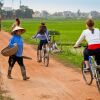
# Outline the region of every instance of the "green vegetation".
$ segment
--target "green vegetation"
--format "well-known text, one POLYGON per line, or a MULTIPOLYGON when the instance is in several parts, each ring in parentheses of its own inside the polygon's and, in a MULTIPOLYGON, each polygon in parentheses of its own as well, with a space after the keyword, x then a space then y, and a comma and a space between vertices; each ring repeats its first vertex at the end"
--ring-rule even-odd
POLYGON ((12 98, 6 95, 6 93, 9 91, 4 90, 2 87, 3 84, 2 75, 0 71, 0 100, 14 100, 12 98))
POLYGON ((12 100, 14 99, 10 99, 12 98, 10 97, 3 96, 0 92, 0 100, 12 100))
MULTIPOLYGON (((76 41, 80 35, 83 29, 84 31, 85 27, 85 20, 38 20, 34 19, 36 20, 32 19, 34 20, 30 19, 32 20, 28 19, 29 20, 23 19, 25 20, 21 20, 21 25, 26 29, 26 33, 24 34, 23 35, 24 40, 28 43, 32 44, 35 43, 39 42, 30 38, 36 33, 41 22, 45 22, 48 28, 48 30, 57 31, 61 34, 60 35, 56 35, 55 38, 55 39, 57 42, 58 43, 62 44, 62 47, 63 51, 59 54, 55 55, 58 57, 64 61, 64 62, 69 61, 74 64, 79 66, 80 65, 83 58, 82 55, 81 55, 77 52, 73 52, 72 47, 73 45, 76 41), (68 47, 68 44, 70 44, 70 47, 68 47)), ((2 26, 4 30, 9 31, 10 31, 12 23, 15 21, 12 20, 6 20, 2 22, 2 26)), ((100 20, 95 20, 95 24, 96 22, 95 26, 99 28, 100 28, 100 20)))

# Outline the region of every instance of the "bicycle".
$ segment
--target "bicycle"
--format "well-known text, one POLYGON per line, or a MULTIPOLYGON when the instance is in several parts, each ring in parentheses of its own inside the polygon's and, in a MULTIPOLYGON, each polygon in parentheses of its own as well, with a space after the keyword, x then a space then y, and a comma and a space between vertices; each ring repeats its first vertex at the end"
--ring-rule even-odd
POLYGON ((83 79, 85 80, 86 84, 91 85, 93 81, 93 79, 97 79, 96 80, 97 87, 100 93, 100 66, 96 64, 96 61, 95 61, 93 56, 89 56, 90 70, 88 71, 86 71, 86 66, 84 60, 82 63, 82 71, 83 79))
POLYGON ((47 44, 42 46, 42 50, 37 50, 37 59, 39 62, 43 62, 45 67, 48 67, 49 63, 49 43, 47 44))
POLYGON ((96 83, 99 93, 100 91, 100 65, 97 65, 96 61, 95 60, 95 56, 89 56, 90 69, 87 71, 86 70, 86 66, 84 60, 82 63, 82 72, 83 78, 85 81, 87 85, 91 85, 93 81, 93 79, 96 79, 96 83))

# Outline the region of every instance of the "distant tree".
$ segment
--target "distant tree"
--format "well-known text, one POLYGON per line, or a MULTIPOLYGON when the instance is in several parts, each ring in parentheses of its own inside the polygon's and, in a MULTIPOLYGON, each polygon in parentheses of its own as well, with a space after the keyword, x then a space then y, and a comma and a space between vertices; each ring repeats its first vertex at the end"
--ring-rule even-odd
POLYGON ((24 10, 28 9, 28 6, 26 6, 22 5, 21 7, 20 5, 20 10, 22 11, 26 11, 24 10))
POLYGON ((100 19, 100 13, 96 11, 91 11, 90 13, 92 17, 96 19, 100 19))
POLYGON ((24 11, 20 10, 22 9, 17 9, 16 12, 16 17, 23 18, 24 18, 24 11))
POLYGON ((38 11, 33 12, 33 16, 32 14, 33 18, 41 18, 41 13, 38 11))
POLYGON ((13 18, 12 14, 13 16, 13 12, 11 11, 7 11, 3 10, 2 13, 2 18, 5 19, 12 19, 13 18))
POLYGON ((2 1, 4 0, 0 0, 0 7, 1 9, 3 5, 2 1))
POLYGON ((42 18, 48 19, 49 13, 45 10, 44 9, 41 13, 41 17, 44 17, 42 18))
POLYGON ((79 8, 79 10, 77 12, 78 17, 80 17, 81 13, 79 8))
POLYGON ((72 14, 72 12, 70 11, 64 11, 63 14, 64 18, 68 18, 73 17, 72 14))
POLYGON ((22 5, 21 7, 20 5, 20 9, 17 9, 16 12, 16 17, 25 18, 32 18, 33 12, 34 11, 26 6, 22 5))
POLYGON ((28 18, 32 18, 33 12, 33 10, 28 8, 25 10, 25 17, 28 18))
POLYGON ((56 16, 58 16, 58 14, 59 13, 55 12, 51 15, 56 16))
POLYGON ((3 0, 0 0, 0 32, 1 30, 1 20, 2 14, 1 16, 3 4, 3 0))

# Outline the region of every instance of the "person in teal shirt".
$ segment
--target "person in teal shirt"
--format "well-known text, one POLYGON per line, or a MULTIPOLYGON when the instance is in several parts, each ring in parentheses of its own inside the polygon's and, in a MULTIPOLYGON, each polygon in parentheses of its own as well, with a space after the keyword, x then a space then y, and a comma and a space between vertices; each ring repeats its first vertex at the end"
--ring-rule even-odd
POLYGON ((24 34, 25 30, 25 29, 18 26, 16 26, 12 31, 12 35, 13 35, 9 42, 9 47, 11 48, 15 45, 19 46, 18 47, 18 48, 17 52, 13 55, 9 57, 9 62, 8 60, 9 66, 8 71, 8 75, 7 75, 9 79, 12 79, 11 74, 12 69, 16 61, 20 66, 23 79, 24 80, 26 80, 30 78, 26 76, 26 71, 25 66, 23 62, 23 56, 22 58, 23 48, 23 40, 21 36, 23 32, 24 34))

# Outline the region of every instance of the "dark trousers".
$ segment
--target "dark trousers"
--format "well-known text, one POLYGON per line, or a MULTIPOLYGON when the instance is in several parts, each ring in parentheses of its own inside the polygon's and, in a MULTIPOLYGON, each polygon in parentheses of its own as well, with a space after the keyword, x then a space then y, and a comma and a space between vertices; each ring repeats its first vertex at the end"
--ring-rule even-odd
POLYGON ((86 47, 84 50, 83 55, 84 53, 84 59, 85 61, 89 61, 89 56, 94 56, 95 58, 95 62, 96 60, 97 65, 100 65, 100 48, 94 50, 90 50, 86 47))
POLYGON ((42 46, 48 43, 48 41, 46 40, 40 40, 40 42, 38 46, 38 50, 42 50, 42 46))
MULTIPOLYGON (((15 63, 17 62, 19 65, 21 69, 21 72, 24 79, 26 76, 26 71, 25 67, 23 63, 23 58, 22 57, 18 57, 14 55, 12 56, 10 56, 8 61, 9 65, 8 72, 9 72, 9 70, 11 75, 12 68, 13 68, 15 63)), ((8 74, 9 74, 10 73, 8 73, 8 74)))
POLYGON ((23 58, 22 57, 18 57, 14 55, 9 57, 9 61, 8 62, 10 67, 13 68, 14 64, 17 62, 20 66, 21 68, 22 66, 25 71, 25 67, 23 63, 23 58))

